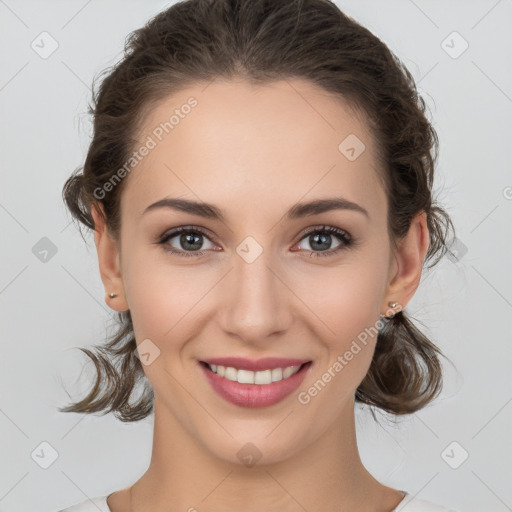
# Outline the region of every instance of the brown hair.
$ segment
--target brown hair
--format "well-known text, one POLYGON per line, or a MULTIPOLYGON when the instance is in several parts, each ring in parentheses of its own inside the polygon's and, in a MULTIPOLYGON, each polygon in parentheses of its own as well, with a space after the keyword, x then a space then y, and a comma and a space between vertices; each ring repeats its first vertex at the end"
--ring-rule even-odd
MULTIPOLYGON (((429 269, 447 252, 447 233, 454 228, 449 216, 432 198, 434 168, 438 155, 438 140, 435 130, 425 116, 426 108, 409 71, 381 40, 342 12, 330 0, 186 0, 174 4, 127 37, 124 58, 107 72, 96 94, 93 82, 93 106, 88 108, 94 119, 93 136, 83 168, 78 168, 63 186, 63 197, 73 217, 92 231, 95 227, 90 209, 98 202, 104 207, 107 228, 114 238, 120 235, 120 201, 124 180, 99 199, 97 192, 127 161, 146 113, 155 102, 190 84, 217 78, 241 78, 259 84, 295 77, 305 79, 347 100, 350 105, 363 113, 378 145, 380 165, 388 199, 388 229, 393 246, 408 232, 412 217, 426 211, 430 242, 424 263, 429 269)), ((403 310, 391 317, 383 320, 370 369, 356 391, 355 400, 397 415, 411 413, 425 406, 438 395, 442 388, 441 352, 411 321, 403 310)), ((135 421, 145 418, 153 409, 153 391, 146 378, 137 355, 130 311, 118 313, 119 329, 105 346, 95 346, 96 352, 80 348, 93 362, 97 372, 94 386, 85 398, 59 410, 66 412, 112 412, 122 421, 135 421), (137 384, 143 384, 142 393, 130 402, 137 384)))

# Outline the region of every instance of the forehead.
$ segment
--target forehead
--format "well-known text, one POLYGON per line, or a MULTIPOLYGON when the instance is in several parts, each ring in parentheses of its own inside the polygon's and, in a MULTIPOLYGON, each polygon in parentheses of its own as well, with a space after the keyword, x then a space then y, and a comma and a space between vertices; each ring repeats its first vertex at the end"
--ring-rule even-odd
POLYGON ((128 176, 122 199, 122 216, 141 213, 147 205, 166 196, 183 197, 217 204, 229 215, 275 214, 301 200, 338 195, 365 205, 368 210, 381 208, 385 200, 377 166, 376 149, 369 128, 344 100, 306 81, 296 79, 284 80, 263 85, 254 85, 243 80, 224 81, 217 79, 210 83, 198 83, 167 97, 149 111, 137 138, 139 146, 145 145, 149 148, 128 176))

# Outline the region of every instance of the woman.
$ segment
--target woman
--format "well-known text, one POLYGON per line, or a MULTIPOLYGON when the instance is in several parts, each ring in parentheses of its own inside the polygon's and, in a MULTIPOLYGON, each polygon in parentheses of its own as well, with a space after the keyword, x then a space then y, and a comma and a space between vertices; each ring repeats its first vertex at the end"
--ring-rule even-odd
POLYGON ((124 59, 105 77, 94 100, 94 134, 83 169, 66 182, 63 193, 71 214, 94 233, 107 304, 119 314, 120 332, 96 353, 84 349, 98 368, 97 383, 86 398, 61 410, 77 412, 112 412, 123 421, 137 421, 155 412, 152 460, 145 474, 129 487, 66 509, 70 511, 152 512, 185 510, 232 511, 443 511, 447 509, 382 484, 366 470, 358 454, 354 417, 355 402, 399 415, 413 413, 431 402, 441 390, 440 350, 415 327, 404 311, 419 285, 423 265, 436 263, 446 251, 451 219, 431 196, 438 139, 408 71, 381 41, 326 0, 188 0, 169 7, 129 37, 124 59))

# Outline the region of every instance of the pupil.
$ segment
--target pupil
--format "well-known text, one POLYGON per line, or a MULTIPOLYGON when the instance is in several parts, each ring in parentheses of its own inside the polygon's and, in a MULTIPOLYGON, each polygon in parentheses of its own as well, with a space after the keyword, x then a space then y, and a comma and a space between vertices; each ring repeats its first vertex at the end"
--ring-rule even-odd
POLYGON ((322 234, 318 234, 312 235, 313 241, 313 243, 310 242, 311 247, 314 248, 317 243, 327 245, 326 247, 319 247, 317 246, 316 248, 321 250, 325 250, 329 249, 330 241, 330 235, 322 234))
POLYGON ((185 234, 181 236, 181 238, 180 242, 181 242, 183 248, 188 249, 195 250, 199 250, 200 247, 195 247, 193 245, 194 241, 196 242, 200 242, 200 240, 199 236, 194 234, 185 234))

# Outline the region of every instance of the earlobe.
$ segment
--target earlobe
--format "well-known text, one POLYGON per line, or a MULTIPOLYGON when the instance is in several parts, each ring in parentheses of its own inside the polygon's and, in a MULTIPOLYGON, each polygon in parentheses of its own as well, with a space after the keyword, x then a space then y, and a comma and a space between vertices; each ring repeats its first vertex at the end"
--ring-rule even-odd
POLYGON ((91 209, 95 227, 94 235, 97 252, 100 275, 106 291, 105 302, 114 310, 121 312, 129 309, 125 298, 120 264, 119 249, 117 241, 111 237, 108 231, 105 220, 106 216, 103 207, 102 203, 94 203, 91 209))
POLYGON ((397 250, 395 256, 395 266, 397 269, 388 284, 387 290, 384 299, 384 304, 391 302, 397 302, 400 306, 400 310, 405 308, 406 304, 410 301, 417 289, 420 283, 424 259, 430 242, 430 238, 428 230, 426 212, 422 211, 415 216, 412 220, 407 234, 399 241, 397 250))

